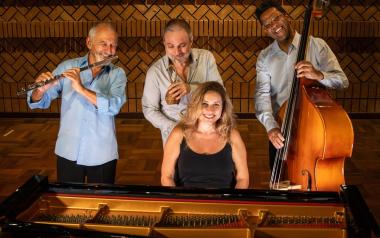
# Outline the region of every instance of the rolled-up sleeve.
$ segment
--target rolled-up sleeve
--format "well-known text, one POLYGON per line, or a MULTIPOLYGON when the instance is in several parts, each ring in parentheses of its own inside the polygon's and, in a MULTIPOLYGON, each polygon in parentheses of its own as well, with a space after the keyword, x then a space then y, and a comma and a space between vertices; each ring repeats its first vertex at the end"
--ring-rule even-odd
MULTIPOLYGON (((63 85, 63 79, 61 79, 45 92, 40 100, 36 102, 32 102, 32 97, 31 99, 32 93, 34 91, 28 91, 27 96, 27 102, 30 109, 35 109, 39 108, 42 109, 46 109, 50 107, 52 101, 58 97, 62 91, 63 85)), ((56 70, 53 73, 53 75, 59 75, 63 70, 62 71, 63 66, 58 66, 56 70)))
MULTIPOLYGON (((29 91, 27 95, 27 102, 30 109, 38 109, 36 108, 44 109, 49 108, 52 100, 58 96, 54 96, 55 93, 51 92, 46 92, 39 101, 35 102, 32 102, 32 97, 31 99, 32 91, 29 91)), ((48 90, 51 91, 53 90, 48 90)))
POLYGON ((96 92, 97 100, 97 108, 98 112, 110 115, 114 115, 118 114, 121 108, 126 101, 126 90, 127 78, 124 71, 120 68, 111 70, 110 75, 111 86, 109 90, 109 94, 105 94, 104 92, 96 92))
POLYGON ((318 62, 318 66, 319 70, 323 73, 324 79, 320 81, 323 85, 329 88, 334 89, 341 89, 348 88, 349 84, 349 80, 343 71, 335 55, 327 44, 324 40, 318 38, 314 38, 314 47, 311 47, 311 49, 315 49, 318 52, 314 52, 314 57, 316 57, 316 61, 318 62))

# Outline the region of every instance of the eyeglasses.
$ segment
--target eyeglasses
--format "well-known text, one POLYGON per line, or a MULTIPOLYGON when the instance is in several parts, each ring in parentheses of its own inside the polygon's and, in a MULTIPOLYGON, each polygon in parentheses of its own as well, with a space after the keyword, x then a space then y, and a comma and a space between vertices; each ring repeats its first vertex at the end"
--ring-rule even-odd
POLYGON ((276 16, 274 16, 270 19, 271 20, 265 23, 263 23, 263 27, 268 30, 269 29, 273 27, 275 22, 279 22, 281 19, 283 15, 284 14, 280 14, 276 16))

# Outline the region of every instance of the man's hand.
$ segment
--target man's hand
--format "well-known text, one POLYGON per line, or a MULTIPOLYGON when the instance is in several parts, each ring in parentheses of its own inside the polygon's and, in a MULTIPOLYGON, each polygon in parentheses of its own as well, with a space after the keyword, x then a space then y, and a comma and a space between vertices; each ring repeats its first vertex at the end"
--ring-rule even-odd
POLYGON ((301 61, 296 64, 295 68, 297 72, 297 76, 298 78, 302 77, 306 77, 305 78, 318 81, 323 79, 324 77, 323 73, 314 68, 312 64, 310 62, 306 61, 301 61))
MULTIPOLYGON (((58 83, 58 80, 55 80, 41 87, 39 87, 34 90, 33 90, 31 98, 32 102, 36 102, 40 100, 45 92, 50 88, 58 83)), ((37 83, 46 81, 55 77, 53 75, 51 72, 46 72, 41 74, 40 74, 35 81, 37 83)))
MULTIPOLYGON (((53 74, 50 72, 47 72, 40 74, 35 81, 36 83, 41 82, 47 81, 48 80, 54 78, 53 74)), ((56 80, 52 82, 47 84, 43 86, 36 89, 38 91, 43 94, 44 93, 51 87, 54 85, 55 85, 56 80)))
POLYGON ((72 88, 77 92, 83 96, 91 103, 96 106, 97 106, 97 98, 96 93, 90 90, 85 88, 82 83, 80 77, 80 69, 78 68, 73 68, 64 72, 62 75, 70 80, 72 84, 72 88))
POLYGON ((177 100, 181 99, 181 97, 189 93, 190 91, 190 85, 182 81, 178 82, 177 82, 170 85, 168 89, 168 92, 172 98, 174 98, 177 100))
POLYGON ((80 72, 79 68, 73 68, 64 72, 62 75, 70 80, 71 80, 73 89, 78 92, 81 93, 81 90, 82 92, 84 88, 80 78, 80 72))
POLYGON ((269 131, 268 132, 268 137, 271 142, 276 149, 279 149, 283 147, 284 145, 284 138, 279 128, 274 128, 269 131))

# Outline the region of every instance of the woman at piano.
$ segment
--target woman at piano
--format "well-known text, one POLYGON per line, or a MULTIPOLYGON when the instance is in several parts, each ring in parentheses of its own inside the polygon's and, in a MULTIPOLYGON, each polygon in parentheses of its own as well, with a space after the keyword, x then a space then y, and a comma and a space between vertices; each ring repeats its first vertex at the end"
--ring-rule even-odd
POLYGON ((200 85, 194 92, 186 112, 181 120, 171 133, 164 147, 164 152, 161 173, 161 184, 164 186, 174 186, 204 188, 248 188, 249 184, 249 174, 248 170, 246 149, 243 141, 238 131, 235 126, 235 121, 232 110, 232 104, 223 86, 217 82, 207 82, 200 85))

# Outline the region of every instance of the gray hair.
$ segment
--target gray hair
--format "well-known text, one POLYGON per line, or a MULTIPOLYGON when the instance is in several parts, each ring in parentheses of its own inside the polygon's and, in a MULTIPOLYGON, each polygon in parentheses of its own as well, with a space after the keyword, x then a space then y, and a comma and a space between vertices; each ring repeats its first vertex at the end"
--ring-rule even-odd
POLYGON ((168 21, 164 29, 163 36, 168 32, 170 32, 177 31, 181 29, 185 31, 189 36, 190 41, 194 40, 193 39, 193 36, 192 31, 190 26, 185 20, 181 19, 172 19, 168 21))
POLYGON ((107 28, 111 30, 117 34, 117 33, 114 27, 111 23, 99 23, 91 27, 89 31, 88 36, 92 41, 96 34, 96 31, 100 28, 107 28))

